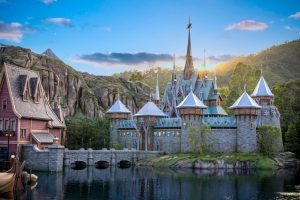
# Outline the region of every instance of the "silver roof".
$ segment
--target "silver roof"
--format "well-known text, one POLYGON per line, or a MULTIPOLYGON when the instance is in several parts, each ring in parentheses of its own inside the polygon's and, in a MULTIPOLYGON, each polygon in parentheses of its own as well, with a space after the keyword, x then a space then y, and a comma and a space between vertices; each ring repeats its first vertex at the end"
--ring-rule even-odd
POLYGON ((133 116, 137 117, 142 116, 155 116, 166 117, 167 115, 162 111, 152 102, 148 102, 133 116))
POLYGON ((53 139, 54 137, 51 133, 45 132, 32 132, 31 134, 35 140, 39 143, 53 143, 53 139))
POLYGON ((251 96, 274 96, 274 95, 271 91, 263 76, 261 76, 261 77, 253 92, 251 96))
POLYGON ((117 100, 106 113, 109 113, 107 114, 112 113, 131 113, 131 111, 129 111, 126 107, 120 100, 121 99, 117 99, 117 100))
POLYGON ((178 108, 207 108, 206 104, 205 106, 204 103, 191 91, 185 98, 177 107, 178 108))
POLYGON ((233 105, 229 107, 229 109, 244 108, 261 108, 261 106, 260 106, 250 97, 246 91, 236 100, 236 101, 233 105))

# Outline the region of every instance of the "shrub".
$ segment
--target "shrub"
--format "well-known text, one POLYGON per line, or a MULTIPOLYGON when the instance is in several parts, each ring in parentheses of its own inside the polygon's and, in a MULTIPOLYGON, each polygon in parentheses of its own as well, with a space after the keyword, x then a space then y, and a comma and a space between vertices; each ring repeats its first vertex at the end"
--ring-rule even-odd
POLYGON ((258 141, 260 153, 261 153, 266 156, 270 157, 273 153, 278 152, 278 150, 281 150, 280 140, 281 134, 281 130, 278 128, 274 126, 270 125, 263 125, 265 126, 261 126, 258 130, 258 141))
POLYGON ((211 127, 207 125, 204 125, 200 126, 193 126, 189 128, 188 133, 188 138, 191 145, 194 151, 200 153, 198 154, 202 154, 206 152, 208 147, 211 145, 211 142, 206 141, 205 139, 205 135, 211 133, 211 127))

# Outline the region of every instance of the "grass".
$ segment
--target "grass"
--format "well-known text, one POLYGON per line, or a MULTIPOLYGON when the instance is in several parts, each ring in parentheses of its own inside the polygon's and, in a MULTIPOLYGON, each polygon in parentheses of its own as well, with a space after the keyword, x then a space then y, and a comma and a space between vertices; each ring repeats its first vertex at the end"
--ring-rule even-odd
POLYGON ((194 162, 198 160, 206 161, 211 162, 218 160, 224 160, 225 163, 230 164, 231 164, 237 161, 249 161, 256 162, 256 167, 259 169, 265 169, 267 170, 272 169, 276 169, 275 161, 269 158, 256 153, 242 153, 220 154, 222 153, 216 154, 208 154, 202 155, 190 153, 178 153, 176 154, 169 154, 160 156, 155 158, 147 159, 147 162, 151 162, 153 166, 158 167, 170 167, 177 163, 179 161, 190 162, 194 162))

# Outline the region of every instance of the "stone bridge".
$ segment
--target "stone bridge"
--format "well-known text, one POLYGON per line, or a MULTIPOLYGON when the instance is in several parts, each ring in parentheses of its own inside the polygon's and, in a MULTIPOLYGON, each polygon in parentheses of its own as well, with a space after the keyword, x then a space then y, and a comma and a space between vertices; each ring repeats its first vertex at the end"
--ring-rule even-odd
POLYGON ((64 154, 64 166, 68 166, 75 162, 80 161, 85 163, 88 165, 94 165, 98 162, 106 162, 110 164, 111 165, 116 165, 122 161, 129 161, 129 162, 134 164, 136 161, 151 157, 155 157, 156 156, 161 152, 157 151, 139 151, 134 149, 130 150, 126 149, 120 150, 111 149, 111 150, 104 149, 100 150, 96 150, 90 149, 86 150, 82 149, 78 150, 73 150, 65 149, 64 154))
POLYGON ((116 165, 122 161, 130 162, 130 164, 134 164, 136 161, 141 160, 147 158, 155 157, 162 152, 156 151, 139 151, 134 149, 128 150, 130 149, 117 150, 113 149, 107 150, 108 149, 96 150, 90 149, 70 150, 59 145, 51 145, 47 148, 42 150, 35 145, 31 144, 23 144, 22 147, 22 159, 26 161, 26 168, 39 171, 62 171, 64 166, 68 166, 79 161, 83 162, 87 165, 95 165, 99 162, 105 162, 110 165, 116 165))

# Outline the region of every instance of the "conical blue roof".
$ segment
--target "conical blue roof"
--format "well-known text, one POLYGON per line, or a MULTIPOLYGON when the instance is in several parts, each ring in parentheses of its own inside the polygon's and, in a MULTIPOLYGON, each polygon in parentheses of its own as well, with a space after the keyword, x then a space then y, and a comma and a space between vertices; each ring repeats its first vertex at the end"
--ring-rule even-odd
POLYGON ((119 98, 111 107, 106 113, 108 114, 113 113, 131 113, 126 107, 120 100, 119 98))
POLYGON ((233 105, 228 108, 230 109, 247 108, 261 108, 261 106, 260 106, 250 97, 246 91, 236 100, 236 101, 233 105))
POLYGON ((272 96, 273 98, 274 94, 271 91, 263 76, 261 76, 261 77, 253 92, 251 96, 255 96, 253 97, 260 96, 272 96))
POLYGON ((150 101, 151 102, 147 102, 134 116, 136 117, 143 116, 151 116, 162 117, 166 117, 167 115, 157 107, 154 103, 150 101))
POLYGON ((185 98, 177 107, 178 108, 207 108, 206 104, 205 106, 204 103, 191 91, 185 98))

